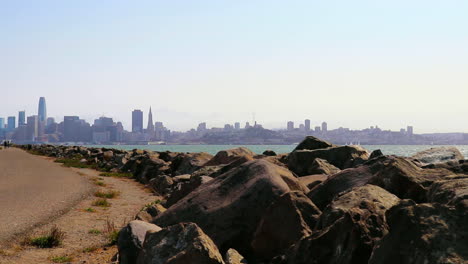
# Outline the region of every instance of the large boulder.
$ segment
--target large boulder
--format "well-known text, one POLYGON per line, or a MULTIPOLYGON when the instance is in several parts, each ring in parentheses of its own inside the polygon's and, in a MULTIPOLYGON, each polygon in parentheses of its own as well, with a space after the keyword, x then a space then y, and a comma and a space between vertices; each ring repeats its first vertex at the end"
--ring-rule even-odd
POLYGON ((226 253, 224 259, 225 263, 228 264, 248 264, 247 260, 234 249, 229 249, 226 253))
POLYGON ((218 249, 211 239, 194 223, 181 223, 179 224, 167 227, 158 232, 148 232, 142 249, 138 257, 137 264, 185 264, 189 263, 194 264, 225 264, 218 249))
POLYGON ((288 155, 287 162, 288 168, 300 176, 314 174, 309 172, 314 162, 317 158, 325 160, 337 168, 342 169, 353 167, 362 163, 369 158, 369 153, 364 149, 359 146, 341 146, 339 147, 333 147, 325 149, 307 150, 297 150, 292 152, 288 155))
POLYGON ((212 166, 228 164, 234 161, 243 156, 248 156, 252 157, 255 156, 255 153, 248 149, 244 147, 237 147, 239 148, 235 148, 227 150, 220 151, 210 160, 203 165, 206 166, 212 166))
POLYGON ((283 195, 268 208, 262 218, 258 226, 253 239, 252 244, 256 258, 262 260, 268 260, 287 249, 293 244, 302 238, 311 234, 316 224, 321 213, 319 209, 301 192, 290 192, 283 195))
POLYGON ((308 188, 298 182, 291 172, 284 168, 275 165, 263 160, 255 160, 246 163, 206 183, 202 188, 198 188, 172 206, 164 213, 155 218, 154 222, 162 226, 167 226, 182 222, 193 222, 199 225, 213 240, 223 253, 230 248, 234 248, 247 258, 252 252, 250 244, 256 228, 269 205, 282 195, 291 191, 298 191, 307 192, 308 188))
POLYGON ((315 175, 319 174, 332 175, 337 173, 341 170, 332 165, 325 160, 318 158, 312 162, 311 166, 307 168, 307 175, 315 175))
POLYGON ((214 157, 212 155, 204 152, 198 153, 182 153, 173 159, 171 165, 171 169, 174 175, 191 174, 202 167, 206 163, 214 157))
POLYGON ((137 180, 143 183, 148 183, 152 179, 158 176, 163 175, 170 175, 171 173, 170 164, 165 162, 161 159, 159 159, 157 154, 150 154, 152 155, 147 154, 137 158, 136 165, 134 171, 134 175, 137 180))
POLYGON ((326 175, 320 174, 318 175, 313 175, 303 176, 298 178, 299 182, 300 182, 306 186, 311 190, 316 186, 318 185, 327 179, 329 177, 326 175))
POLYGON ((200 186, 205 184, 212 180, 213 178, 206 176, 194 176, 196 177, 191 177, 189 181, 184 183, 178 183, 176 187, 174 188, 173 189, 167 200, 165 204, 166 207, 169 207, 176 203, 191 192, 193 191, 200 186))
POLYGON ((135 220, 130 222, 127 226, 122 229, 119 233, 117 244, 118 249, 119 253, 119 264, 132 264, 136 263, 139 251, 142 249, 143 244, 145 240, 146 233, 149 231, 154 232, 160 232, 161 228, 153 224, 137 220, 135 220))
POLYGON ((302 239, 294 245, 286 255, 286 263, 293 264, 320 263, 338 263, 343 264, 362 263, 366 263, 370 256, 374 246, 382 237, 388 233, 388 227, 386 223, 385 214, 386 210, 399 202, 398 198, 379 187, 370 185, 360 187, 356 188, 338 197, 323 211, 316 231, 311 235, 302 239))
POLYGON ((302 142, 298 144, 294 150, 294 151, 301 150, 309 150, 322 149, 332 147, 333 147, 337 146, 330 143, 319 139, 313 136, 307 136, 302 142))
POLYGON ((427 199, 427 193, 430 186, 434 181, 443 179, 444 177, 454 174, 450 171, 445 169, 424 169, 419 167, 410 159, 392 156, 383 156, 369 161, 361 166, 344 170, 339 173, 328 177, 328 179, 313 189, 307 196, 322 210, 336 195, 353 187, 362 186, 366 184, 371 184, 379 186, 392 193, 402 199, 412 199, 418 202, 425 202, 427 199))
POLYGON ((421 151, 411 157, 415 159, 416 159, 423 163, 424 164, 430 164, 441 163, 451 161, 457 161, 462 160, 465 158, 464 157, 460 151, 455 147, 439 147, 435 148, 431 148, 427 150, 421 151))
POLYGON ((468 205, 468 176, 454 176, 452 177, 446 177, 442 180, 434 182, 431 186, 428 193, 428 202, 435 202, 455 206, 465 201, 468 205))
POLYGON ((376 246, 369 261, 370 264, 391 264, 395 263, 408 264, 443 263, 458 263, 460 264, 468 262, 468 245, 467 241, 468 235, 468 204, 463 208, 456 208, 436 203, 432 204, 416 204, 410 200, 403 200, 396 206, 387 211, 387 220, 390 232, 376 246))

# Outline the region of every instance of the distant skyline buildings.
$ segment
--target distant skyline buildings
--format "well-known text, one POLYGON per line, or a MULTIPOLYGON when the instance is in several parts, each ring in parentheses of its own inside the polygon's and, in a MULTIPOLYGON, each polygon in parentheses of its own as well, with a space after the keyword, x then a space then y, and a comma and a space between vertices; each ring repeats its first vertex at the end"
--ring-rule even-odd
POLYGON ((21 126, 26 124, 26 116, 25 111, 19 111, 18 114, 18 126, 21 126))
POLYGON ((38 114, 39 122, 46 122, 47 116, 46 102, 45 97, 40 97, 39 102, 38 110, 38 114))
POLYGON ((143 112, 140 110, 137 109, 132 111, 132 132, 143 132, 143 112))

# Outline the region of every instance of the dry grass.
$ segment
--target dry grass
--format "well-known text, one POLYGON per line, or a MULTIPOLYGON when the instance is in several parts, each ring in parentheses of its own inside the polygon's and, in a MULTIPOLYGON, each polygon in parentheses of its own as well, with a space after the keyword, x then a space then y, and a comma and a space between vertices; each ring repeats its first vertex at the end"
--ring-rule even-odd
POLYGON ((64 256, 54 256, 50 258, 51 261, 55 263, 68 263, 72 261, 73 261, 73 257, 66 255, 62 255, 64 256))
POLYGON ((97 197, 102 198, 112 199, 118 197, 120 194, 120 192, 113 190, 109 190, 105 192, 100 190, 101 191, 97 191, 93 194, 97 197))
POLYGON ((100 199, 96 199, 92 204, 93 206, 104 207, 110 207, 111 205, 108 201, 107 199, 103 198, 98 198, 100 199))
POLYGON ((108 219, 106 219, 105 230, 106 235, 107 233, 108 240, 108 244, 110 245, 114 245, 116 244, 118 239, 119 231, 116 227, 114 222, 108 219))

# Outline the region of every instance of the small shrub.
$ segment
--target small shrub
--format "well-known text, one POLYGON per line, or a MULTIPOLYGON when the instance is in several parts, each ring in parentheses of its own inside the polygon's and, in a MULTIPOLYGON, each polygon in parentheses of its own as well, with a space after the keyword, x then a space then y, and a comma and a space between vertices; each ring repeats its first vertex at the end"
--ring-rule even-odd
POLYGON ((100 191, 96 191, 94 195, 97 197, 104 198, 113 199, 111 198, 115 198, 121 194, 117 191, 113 190, 110 190, 106 192, 100 191))
POLYGON ((95 209, 91 208, 87 208, 85 209, 84 210, 84 211, 89 212, 95 212, 95 209))
POLYGON ((58 158, 60 159, 56 159, 55 162, 60 163, 67 167, 83 168, 87 168, 96 169, 98 168, 96 164, 91 164, 83 163, 79 160, 81 159, 67 158, 58 158))
POLYGON ((97 186, 101 186, 102 187, 106 186, 106 184, 104 182, 100 181, 95 181, 95 183, 97 186))
POLYGON ((88 253, 93 252, 99 249, 97 246, 91 246, 93 247, 88 247, 83 249, 83 253, 88 253))
POLYGON ((65 233, 59 229, 55 226, 46 234, 42 236, 37 237, 29 239, 29 244, 40 248, 50 248, 58 246, 62 243, 65 233))
POLYGON ((103 207, 110 207, 110 203, 106 200, 108 199, 102 198, 98 198, 100 199, 95 200, 92 205, 94 206, 103 207))
POLYGON ((89 234, 93 234, 98 235, 102 233, 100 230, 96 229, 92 229, 88 231, 89 234))
POLYGON ((114 245, 117 243, 119 232, 115 226, 114 222, 108 219, 107 218, 106 223, 105 230, 107 234, 109 245, 114 245))
POLYGON ((73 261, 73 258, 70 256, 65 255, 63 256, 55 256, 51 258, 51 261, 55 263, 64 263, 73 261))
POLYGON ((133 174, 131 173, 112 172, 103 172, 99 174, 101 175, 99 176, 109 177, 126 178, 133 178, 133 174))
POLYGON ((160 204, 161 203, 161 199, 160 201, 159 199, 155 201, 147 204, 143 206, 141 210, 139 211, 145 211, 150 207, 156 204, 160 204))

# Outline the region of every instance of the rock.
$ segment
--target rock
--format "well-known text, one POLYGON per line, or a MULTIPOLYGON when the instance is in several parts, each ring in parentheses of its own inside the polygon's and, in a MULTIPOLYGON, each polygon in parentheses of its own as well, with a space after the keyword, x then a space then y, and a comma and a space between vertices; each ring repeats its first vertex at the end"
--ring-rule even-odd
POLYGON ((118 240, 117 244, 119 252, 119 264, 132 264, 136 263, 137 257, 139 252, 142 248, 143 244, 145 240, 146 233, 149 231, 156 232, 160 232, 161 228, 153 224, 137 220, 132 221, 125 227, 119 232, 118 240))
POLYGON ((206 166, 214 166, 219 165, 228 164, 239 158, 243 156, 251 156, 251 157, 255 156, 255 153, 244 147, 237 147, 239 148, 235 148, 227 150, 220 151, 210 160, 208 162, 203 165, 206 166))
POLYGON ((161 204, 157 203, 146 207, 136 215, 135 220, 139 220, 149 222, 151 222, 153 218, 162 213, 166 210, 161 204))
POLYGON ((352 208, 359 208, 363 202, 373 203, 375 206, 375 213, 381 216, 384 216, 386 211, 397 204, 401 199, 378 186, 368 184, 363 186, 353 188, 347 192, 342 193, 335 198, 324 210, 316 227, 319 229, 323 229, 331 225, 352 208))
POLYGON ((468 207, 463 208, 463 210, 436 203, 434 204, 416 204, 410 200, 405 200, 389 210, 386 214, 390 232, 377 244, 369 261, 370 264, 382 264, 399 263, 403 264, 424 263, 467 263, 468 259, 468 245, 467 241, 468 233, 468 207))
POLYGON ((227 165, 223 166, 222 168, 215 172, 209 175, 214 178, 227 172, 231 170, 232 169, 236 168, 245 163, 249 161, 255 160, 254 159, 254 158, 250 156, 241 156, 233 161, 227 165))
POLYGON ((173 171, 173 175, 191 174, 192 173, 199 169, 213 157, 212 155, 204 152, 198 153, 182 153, 175 157, 172 161, 171 166, 171 170, 173 171))
POLYGON ((317 186, 307 196, 322 210, 336 195, 353 187, 362 186, 366 184, 371 184, 379 186, 402 199, 412 199, 418 202, 423 202, 427 200, 427 193, 430 185, 434 182, 452 174, 449 170, 441 169, 423 169, 419 167, 409 159, 392 156, 383 156, 367 162, 361 166, 344 170, 339 173, 328 177, 328 179, 317 186))
POLYGON ((275 156, 277 155, 276 152, 275 152, 272 150, 265 150, 263 153, 263 155, 268 156, 275 156))
POLYGON ((308 136, 292 151, 303 150, 308 150, 323 149, 333 147, 337 146, 328 142, 324 141, 312 136, 308 136))
POLYGON ((248 264, 247 260, 234 249, 230 249, 226 252, 224 260, 226 264, 248 264))
POLYGON ((293 264, 298 264, 315 263, 341 263, 345 264, 360 263, 366 263, 370 256, 374 246, 384 235, 388 233, 388 228, 385 218, 385 213, 387 209, 398 203, 398 198, 379 187, 370 185, 360 187, 356 188, 336 198, 322 213, 316 232, 296 243, 286 255, 287 263, 293 264))
POLYGON ((137 215, 136 215, 134 220, 138 220, 146 222, 151 222, 153 218, 148 212, 143 210, 143 211, 138 212, 137 215))
POLYGON ((139 264, 164 264, 168 263, 175 264, 225 264, 214 242, 194 223, 181 223, 179 224, 167 227, 158 232, 148 232, 146 236, 144 245, 137 262, 139 264))
MULTIPOLYGON (((157 154, 147 156, 147 155, 142 156, 137 163, 137 165, 134 172, 135 178, 139 181, 143 183, 148 183, 152 179, 158 176, 163 175, 170 175, 171 173, 169 164, 162 160, 158 158, 157 154)), ((127 162, 126 166, 129 163, 127 162)))
POLYGON ((190 181, 191 175, 189 174, 182 174, 184 175, 180 175, 172 177, 172 178, 174 181, 175 182, 186 182, 190 181))
POLYGON ((298 178, 299 182, 300 182, 306 186, 311 190, 316 186, 318 185, 327 179, 329 177, 326 175, 320 174, 318 175, 313 175, 303 176, 298 178))
POLYGON ((261 220, 254 235, 252 246, 255 255, 257 259, 268 260, 287 249, 293 244, 302 238, 311 234, 316 224, 321 213, 319 209, 301 192, 290 192, 281 196, 278 200, 268 207, 261 220))
POLYGON ((431 148, 427 150, 419 152, 411 157, 415 159, 416 159, 423 163, 424 164, 430 164, 441 163, 449 161, 457 161, 462 160, 465 158, 464 157, 459 150, 455 147, 438 147, 436 148, 431 148))
POLYGON ((359 164, 368 159, 369 154, 366 150, 358 146, 342 146, 340 147, 333 147, 325 149, 307 150, 297 150, 290 153, 287 159, 288 168, 300 176, 310 175, 311 166, 316 159, 319 158, 325 160, 332 165, 341 169, 349 168, 359 164))
POLYGON ((329 163, 325 160, 318 158, 312 162, 312 163, 310 167, 308 167, 307 171, 308 175, 320 174, 331 175, 335 174, 341 171, 337 168, 329 163))
POLYGON ((114 155, 114 153, 113 152, 109 150, 110 151, 105 151, 103 154, 103 158, 105 161, 109 161, 113 159, 114 155))
POLYGON ((369 159, 372 159, 383 156, 383 154, 381 150, 379 149, 372 151, 372 153, 370 155, 369 159))
POLYGON ((428 193, 428 202, 435 202, 455 206, 463 202, 463 200, 468 201, 468 176, 457 176, 453 177, 446 177, 442 180, 434 182, 431 186, 428 193))
POLYGON ((223 253, 230 248, 235 248, 244 256, 248 258, 251 251, 250 245, 254 232, 267 208, 270 204, 285 193, 295 190, 305 192, 309 189, 304 186, 287 170, 263 160, 255 160, 246 163, 206 183, 202 188, 198 188, 169 208, 166 212, 155 218, 153 222, 163 226, 168 226, 180 222, 195 222, 214 240, 223 253))
POLYGON ((158 152, 159 158, 166 162, 171 162, 180 154, 178 153, 167 151, 163 152, 158 152))
POLYGON ((207 183, 213 179, 213 178, 206 176, 200 176, 196 177, 192 177, 189 182, 176 184, 178 185, 173 189, 165 204, 168 208, 169 207, 176 203, 183 198, 200 186, 207 183))
POLYGON ((154 191, 163 196, 170 192, 170 189, 173 184, 174 186, 174 182, 172 178, 168 176, 164 175, 160 175, 155 178, 151 179, 149 183, 150 186, 154 191))

